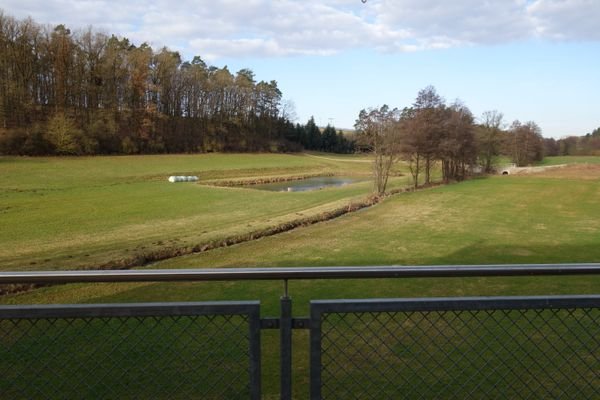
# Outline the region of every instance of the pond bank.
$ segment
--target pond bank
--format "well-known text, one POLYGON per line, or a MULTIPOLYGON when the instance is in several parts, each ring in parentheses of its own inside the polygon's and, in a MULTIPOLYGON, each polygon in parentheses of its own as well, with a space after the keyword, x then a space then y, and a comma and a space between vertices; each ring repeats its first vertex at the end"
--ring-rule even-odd
POLYGON ((228 187, 234 187, 249 186, 261 184, 265 184, 282 182, 295 181, 319 177, 331 177, 335 175, 332 173, 313 173, 311 174, 280 176, 249 178, 244 178, 225 180, 216 180, 200 182, 200 184, 211 186, 228 187))

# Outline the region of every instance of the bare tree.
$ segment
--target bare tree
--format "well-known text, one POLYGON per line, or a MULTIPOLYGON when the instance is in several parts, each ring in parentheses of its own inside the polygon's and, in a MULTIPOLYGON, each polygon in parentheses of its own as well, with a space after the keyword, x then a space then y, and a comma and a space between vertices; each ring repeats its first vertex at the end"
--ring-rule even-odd
POLYGON ((438 142, 437 153, 437 157, 441 161, 443 178, 445 182, 452 180, 464 180, 466 177, 471 166, 476 162, 477 150, 474 132, 473 116, 470 110, 461 101, 457 101, 444 110, 444 118, 442 134, 438 142))
POLYGON ((289 99, 284 99, 281 104, 280 115, 281 118, 288 120, 291 122, 295 122, 299 119, 298 118, 296 111, 296 106, 293 100, 289 99))
POLYGON ((424 184, 429 184, 431 180, 431 170, 435 162, 437 149, 439 145, 439 141, 443 134, 443 130, 445 103, 444 99, 439 95, 434 86, 428 86, 419 92, 413 106, 413 111, 411 127, 412 134, 417 136, 416 142, 419 146, 419 151, 422 155, 423 167, 425 175, 424 180, 424 184))
POLYGON ((400 154, 400 132, 399 111, 396 109, 391 110, 385 105, 378 109, 361 110, 359 117, 355 124, 355 129, 357 130, 359 143, 372 151, 374 158, 373 164, 374 184, 374 188, 377 194, 381 195, 385 194, 390 172, 392 167, 397 160, 400 154))
POLYGON ((424 136, 418 134, 416 126, 419 123, 415 117, 415 110, 412 108, 405 108, 402 112, 400 120, 401 129, 400 138, 401 143, 400 148, 401 157, 408 165, 411 175, 413 184, 415 189, 418 187, 420 175, 424 168, 423 162, 426 146, 424 136))
POLYGON ((518 166, 525 166, 537 161, 543 160, 543 140, 539 126, 535 122, 531 121, 524 124, 517 120, 512 123, 508 138, 507 144, 514 163, 518 166))
POLYGON ((496 157, 500 154, 502 141, 503 114, 495 110, 490 111, 486 111, 482 114, 481 123, 477 132, 478 144, 480 152, 479 156, 484 172, 488 173, 492 172, 494 159, 496 157))

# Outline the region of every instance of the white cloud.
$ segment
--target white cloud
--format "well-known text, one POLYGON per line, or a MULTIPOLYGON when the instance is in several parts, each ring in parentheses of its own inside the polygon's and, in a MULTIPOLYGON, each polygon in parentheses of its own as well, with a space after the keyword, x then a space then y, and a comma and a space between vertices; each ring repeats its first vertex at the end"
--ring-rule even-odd
POLYGON ((198 50, 207 60, 211 60, 217 58, 223 54, 235 54, 239 57, 251 56, 266 57, 291 55, 295 54, 293 49, 287 48, 282 48, 275 40, 255 39, 236 39, 230 40, 208 39, 194 39, 190 44, 192 48, 198 50))
POLYGON ((2 0, 0 6, 8 14, 21 18, 31 15, 37 22, 55 24, 64 23, 73 29, 90 25, 110 33, 117 33, 138 42, 147 41, 156 46, 166 45, 183 51, 187 57, 197 54, 209 59, 231 56, 237 57, 256 56, 327 55, 353 48, 371 48, 386 52, 413 51, 472 45, 488 45, 537 37, 549 40, 600 40, 600 32, 595 25, 600 18, 600 0, 456 0, 452 1, 430 0, 369 0, 365 5, 358 0, 236 0, 205 1, 181 0, 176 2, 165 0, 150 1, 70 0, 2 0))
POLYGON ((539 36, 552 39, 567 40, 591 40, 596 41, 600 40, 600 31, 598 28, 598 21, 600 21, 600 1, 596 0, 537 0, 528 7, 528 12, 535 19, 536 29, 539 36))
POLYGON ((523 2, 516 0, 457 0, 445 2, 433 0, 382 0, 376 4, 379 20, 384 25, 408 29, 412 36, 426 45, 431 42, 431 47, 438 47, 444 42, 452 46, 464 44, 486 44, 503 42, 521 38, 528 36, 532 30, 531 20, 525 11, 523 2))

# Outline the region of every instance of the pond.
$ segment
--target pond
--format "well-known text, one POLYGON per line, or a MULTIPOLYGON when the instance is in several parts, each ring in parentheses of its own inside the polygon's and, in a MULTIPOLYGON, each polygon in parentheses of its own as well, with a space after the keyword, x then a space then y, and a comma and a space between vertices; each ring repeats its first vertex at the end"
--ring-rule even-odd
POLYGON ((334 176, 328 177, 315 177, 299 180, 262 184, 247 186, 248 188, 271 191, 284 192, 294 192, 318 190, 323 188, 344 186, 353 183, 362 182, 367 180, 367 178, 346 177, 334 176))

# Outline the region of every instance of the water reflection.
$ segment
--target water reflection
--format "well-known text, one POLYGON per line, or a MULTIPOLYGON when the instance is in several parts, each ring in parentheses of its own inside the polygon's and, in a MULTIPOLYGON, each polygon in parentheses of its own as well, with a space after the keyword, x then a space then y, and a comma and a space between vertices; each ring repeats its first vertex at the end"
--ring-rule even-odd
POLYGON ((260 184, 248 186, 250 188, 261 190, 284 192, 295 192, 317 190, 329 187, 335 187, 344 186, 353 183, 364 181, 367 179, 363 178, 334 176, 332 177, 316 177, 293 181, 280 182, 265 184, 260 184))

